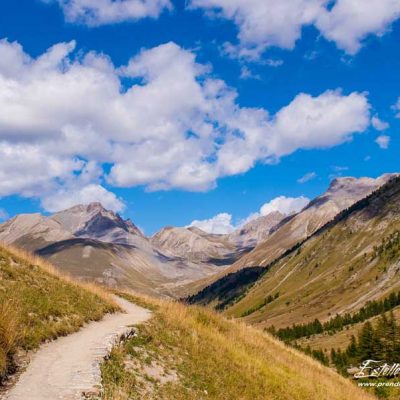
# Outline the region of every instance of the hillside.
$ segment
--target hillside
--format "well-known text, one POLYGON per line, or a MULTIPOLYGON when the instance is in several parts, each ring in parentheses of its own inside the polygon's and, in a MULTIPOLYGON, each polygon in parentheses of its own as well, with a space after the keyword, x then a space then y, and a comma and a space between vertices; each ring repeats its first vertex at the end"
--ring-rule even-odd
POLYGON ((195 294, 206 288, 225 276, 234 273, 242 268, 255 267, 264 267, 282 256, 300 242, 306 239, 334 218, 338 213, 364 198, 387 182, 394 174, 385 174, 378 178, 337 178, 332 181, 327 191, 310 202, 301 212, 287 217, 282 220, 271 230, 269 235, 251 251, 244 255, 229 267, 212 276, 195 283, 192 287, 190 294, 195 294))
POLYGON ((19 348, 28 350, 37 348, 42 342, 77 331, 83 324, 89 321, 101 319, 104 314, 115 311, 117 307, 109 295, 93 285, 87 285, 79 284, 63 277, 48 264, 42 260, 11 248, 0 246, 0 383, 6 375, 15 371, 16 366, 14 356, 19 348))
POLYGON ((374 398, 334 372, 308 357, 286 346, 269 335, 253 328, 234 321, 230 321, 208 310, 196 307, 189 307, 176 303, 139 299, 140 304, 144 303, 153 309, 154 316, 150 321, 138 327, 136 335, 113 349, 110 357, 101 368, 105 393, 103 398, 109 400, 136 399, 192 400, 207 399, 221 400, 230 399, 261 399, 300 400, 311 399, 328 400, 342 399, 365 400, 374 398))
POLYGON ((250 248, 254 247, 266 239, 272 233, 274 228, 287 216, 277 211, 275 211, 266 215, 260 216, 248 222, 242 226, 236 229, 235 231, 228 235, 228 240, 233 243, 242 248, 250 248))
MULTIPOLYGON (((343 352, 350 343, 352 335, 356 337, 361 332, 364 322, 360 322, 349 326, 344 329, 332 334, 326 332, 319 334, 312 335, 308 337, 304 337, 296 341, 301 347, 305 347, 309 346, 313 349, 320 350, 341 349, 343 352)), ((393 315, 398 323, 400 322, 400 307, 396 307, 393 311, 393 315)), ((379 322, 379 316, 375 316, 367 320, 375 327, 379 322)), ((388 311, 385 315, 389 317, 390 313, 388 311)))
MULTIPOLYGON (((91 203, 86 205, 78 205, 50 216, 43 216, 39 214, 25 214, 19 215, 0 225, 0 240, 36 253, 50 261, 62 271, 84 281, 94 281, 112 287, 125 287, 149 294, 175 296, 179 291, 179 287, 213 274, 219 269, 218 262, 201 261, 220 257, 211 247, 203 249, 202 259, 193 259, 180 254, 164 253, 163 249, 153 243, 129 220, 124 220, 117 214, 104 208, 100 203, 91 203)), ((224 251, 229 263, 234 246, 225 244, 224 251)), ((224 246, 215 240, 213 246, 224 246)))
POLYGON ((398 277, 400 254, 399 240, 400 220, 400 178, 394 178, 379 190, 341 214, 334 221, 305 242, 301 246, 269 267, 265 274, 245 296, 226 311, 228 315, 243 316, 249 322, 263 326, 273 325, 280 327, 317 318, 323 321, 335 314, 354 311, 369 301, 380 298, 392 290, 396 290, 400 285, 398 277), (269 304, 265 304, 265 298, 279 293, 279 297, 269 304))
POLYGON ((209 234, 195 227, 184 228, 180 227, 166 227, 161 230, 151 237, 151 243, 166 254, 172 257, 179 257, 197 263, 205 263, 221 265, 228 265, 236 260, 236 247, 228 239, 225 235, 215 235, 209 234))
POLYGON ((246 266, 265 266, 278 257, 285 251, 311 235, 331 220, 340 212, 367 196, 387 182, 393 176, 390 174, 386 174, 376 179, 370 178, 358 178, 347 177, 334 179, 325 193, 311 201, 300 213, 289 218, 281 224, 267 240, 258 245, 255 249, 232 266, 231 270, 236 270, 246 266))

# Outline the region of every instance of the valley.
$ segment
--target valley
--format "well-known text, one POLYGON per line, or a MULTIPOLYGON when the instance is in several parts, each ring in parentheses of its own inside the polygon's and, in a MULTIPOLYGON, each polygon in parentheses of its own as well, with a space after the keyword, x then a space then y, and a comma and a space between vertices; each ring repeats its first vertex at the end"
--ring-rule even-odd
MULTIPOLYGON (((92 340, 114 344, 111 354, 102 361, 108 350, 98 353, 96 360, 97 376, 101 373, 104 400, 135 399, 197 399, 202 398, 225 399, 227 394, 245 399, 255 398, 310 399, 318 392, 321 399, 373 398, 374 392, 359 391, 354 384, 336 374, 332 368, 344 374, 345 356, 350 342, 361 335, 367 322, 378 327, 382 312, 399 320, 398 301, 382 300, 400 289, 399 271, 400 249, 400 177, 393 175, 385 175, 379 178, 343 178, 333 181, 327 192, 313 200, 300 212, 286 216, 279 213, 258 217, 229 234, 210 234, 196 227, 167 227, 147 238, 133 223, 106 209, 99 203, 78 206, 47 216, 36 214, 19 215, 0 225, 0 239, 8 246, 17 246, 26 250, 3 247, 0 286, 8 299, 3 306, 3 329, 19 331, 18 323, 32 328, 14 337, 7 332, 2 340, 2 367, 3 379, 21 369, 17 355, 40 347, 38 358, 42 363, 51 362, 43 342, 81 330, 79 334, 66 337, 67 346, 79 345, 79 335, 90 343, 90 320, 120 320, 121 300, 134 303, 152 312, 147 322, 142 322, 138 309, 125 317, 124 324, 136 324, 133 335, 116 344, 102 336, 92 340), (365 316, 339 329, 321 331, 319 326, 337 326, 332 322, 361 314, 365 316), (75 302, 59 311, 58 304, 68 304, 71 295, 75 302), (306 334, 293 336, 301 327, 306 334), (379 310, 365 314, 364 308, 379 310), (340 353, 332 358, 331 349, 340 353), (16 308, 22 314, 13 317, 16 308)), ((33 358, 29 375, 22 374, 15 393, 23 393, 35 380, 36 364, 33 358)), ((99 381, 89 380, 91 384, 79 390, 89 392, 99 381)), ((70 361, 66 361, 65 371, 75 369, 70 361)), ((111 338, 121 335, 115 324, 111 338)), ((56 340, 53 346, 62 346, 63 340, 56 340)), ((67 372, 54 380, 66 380, 67 372)), ((26 396, 10 393, 10 399, 26 396)), ((43 392, 36 397, 51 398, 43 392)))

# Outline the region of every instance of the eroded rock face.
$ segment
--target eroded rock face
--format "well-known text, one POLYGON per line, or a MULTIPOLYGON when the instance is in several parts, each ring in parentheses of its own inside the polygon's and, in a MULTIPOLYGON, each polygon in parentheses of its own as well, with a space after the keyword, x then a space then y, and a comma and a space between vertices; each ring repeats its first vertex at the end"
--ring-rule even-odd
POLYGON ((261 216, 252 220, 238 229, 232 233, 228 235, 228 239, 233 243, 241 247, 255 247, 259 243, 266 239, 270 235, 273 230, 285 217, 285 215, 277 211, 264 216, 261 216))
POLYGON ((230 243, 226 235, 217 235, 209 234, 195 227, 186 228, 166 227, 154 235, 151 239, 152 243, 166 254, 179 257, 186 258, 195 262, 205 262, 214 259, 222 259, 229 256, 235 250, 235 246, 230 243))
POLYGON ((35 250, 49 243, 69 239, 73 237, 72 233, 62 227, 59 223, 39 214, 21 214, 0 225, 0 241, 10 244, 18 245, 27 249, 28 250, 35 250))
POLYGON ((130 244, 135 245, 139 242, 143 243, 144 236, 138 228, 129 220, 123 220, 118 214, 106 209, 99 203, 91 203, 87 205, 78 205, 66 210, 54 214, 51 219, 59 223, 65 229, 69 231, 76 237, 95 239, 111 243, 130 244))

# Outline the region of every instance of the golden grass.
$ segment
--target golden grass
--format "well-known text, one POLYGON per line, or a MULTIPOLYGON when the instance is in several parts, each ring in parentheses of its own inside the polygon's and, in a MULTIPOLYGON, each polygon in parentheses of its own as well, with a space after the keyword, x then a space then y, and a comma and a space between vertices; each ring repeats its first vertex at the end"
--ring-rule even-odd
POLYGON ((104 363, 102 370, 105 400, 150 399, 164 400, 198 400, 202 399, 229 400, 265 399, 278 400, 365 400, 375 398, 358 388, 353 383, 308 357, 274 339, 268 334, 240 322, 229 320, 211 311, 198 307, 189 307, 178 303, 149 299, 140 299, 141 304, 149 304, 154 310, 154 316, 150 321, 139 327, 138 335, 114 349, 109 360, 104 363), (158 377, 147 373, 155 368, 161 371, 158 377), (163 383, 163 377, 176 376, 176 379, 170 379, 163 383))
POLYGON ((383 238, 400 229, 400 220, 392 219, 389 224, 381 224, 379 220, 373 220, 357 229, 355 221, 347 221, 333 227, 323 234, 311 239, 303 245, 301 250, 286 257, 271 268, 250 290, 245 297, 224 312, 228 315, 237 317, 257 306, 268 296, 280 292, 279 298, 245 317, 246 322, 263 327, 273 326, 280 328, 311 321, 317 318, 324 322, 337 314, 356 311, 369 300, 380 299, 399 287, 399 282, 395 273, 395 262, 373 258, 373 245, 380 245, 383 238))
POLYGON ((26 263, 40 267, 41 269, 49 274, 73 285, 81 288, 101 298, 105 301, 113 305, 117 310, 119 307, 113 298, 110 291, 100 285, 93 282, 89 282, 79 281, 64 272, 62 272, 55 267, 50 262, 39 256, 31 252, 3 242, 0 242, 0 250, 5 251, 22 260, 26 263))
POLYGON ((15 309, 14 305, 9 301, 0 304, 0 376, 5 375, 7 371, 12 365, 11 359, 14 353, 18 343, 19 337, 18 326, 19 328, 19 322, 18 313, 15 309))
POLYGON ((51 264, 32 254, 9 246, 0 245, 0 382, 6 375, 14 370, 13 356, 17 348, 32 349, 37 347, 44 341, 53 339, 76 331, 84 324, 89 321, 101 319, 105 313, 113 312, 119 309, 108 292, 99 286, 75 281, 57 271, 51 264))

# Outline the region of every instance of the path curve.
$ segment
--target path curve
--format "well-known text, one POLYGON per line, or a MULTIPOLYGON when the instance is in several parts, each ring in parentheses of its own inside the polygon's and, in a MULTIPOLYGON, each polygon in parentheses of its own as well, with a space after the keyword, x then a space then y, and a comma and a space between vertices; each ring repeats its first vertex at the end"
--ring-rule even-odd
POLYGON ((44 345, 34 355, 26 371, 23 372, 15 386, 2 398, 6 400, 77 400, 82 398, 82 393, 94 392, 101 382, 100 366, 101 362, 121 335, 130 331, 130 326, 146 321, 152 314, 147 310, 120 298, 115 299, 126 313, 119 313, 107 315, 100 321, 90 323, 77 332, 44 345))

